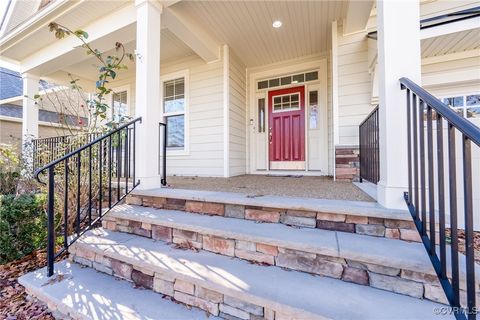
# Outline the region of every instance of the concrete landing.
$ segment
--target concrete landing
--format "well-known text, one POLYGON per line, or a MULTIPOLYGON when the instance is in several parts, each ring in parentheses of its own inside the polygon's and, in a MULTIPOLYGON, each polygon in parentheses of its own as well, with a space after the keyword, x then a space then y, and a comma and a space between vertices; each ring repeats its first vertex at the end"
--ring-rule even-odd
POLYGON ((157 273, 185 281, 249 302, 288 314, 297 314, 309 319, 314 315, 334 319, 441 319, 433 310, 445 306, 428 301, 409 297, 369 287, 352 284, 325 277, 314 276, 300 272, 283 270, 279 268, 260 266, 237 259, 202 251, 183 250, 175 249, 165 243, 133 235, 97 229, 86 233, 75 245, 87 250, 157 273))
MULTIPOLYGON (((183 305, 162 298, 162 295, 152 292, 154 291, 133 288, 132 284, 126 281, 118 279, 85 267, 65 261, 55 264, 55 275, 51 278, 46 278, 46 267, 27 274, 19 278, 19 283, 27 288, 27 292, 47 304, 51 309, 55 309, 64 315, 68 315, 75 319, 109 320, 116 319, 121 320, 135 319, 156 320, 189 319, 208 319, 208 318, 205 312, 195 308, 190 309, 183 305)), ((209 319, 219 319, 211 316, 209 319)))

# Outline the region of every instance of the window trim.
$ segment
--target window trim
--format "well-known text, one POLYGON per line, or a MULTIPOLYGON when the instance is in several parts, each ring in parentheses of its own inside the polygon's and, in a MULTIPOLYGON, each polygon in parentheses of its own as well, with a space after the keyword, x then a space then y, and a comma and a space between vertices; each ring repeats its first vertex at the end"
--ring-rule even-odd
POLYGON ((127 116, 132 116, 131 112, 132 108, 131 101, 131 87, 128 83, 128 85, 119 86, 119 87, 112 88, 112 92, 110 95, 110 107, 111 109, 109 115, 110 119, 113 120, 114 114, 114 109, 113 105, 114 101, 113 101, 115 93, 119 93, 125 91, 127 92, 127 97, 126 101, 127 107, 127 116))
POLYGON ((176 156, 185 156, 190 154, 189 133, 189 70, 185 69, 177 72, 161 75, 160 95, 161 107, 162 121, 165 122, 167 116, 184 115, 184 145, 183 149, 177 148, 173 149, 171 148, 167 148, 167 155, 176 156), (185 107, 183 112, 164 112, 164 83, 179 78, 184 78, 184 95, 185 107))

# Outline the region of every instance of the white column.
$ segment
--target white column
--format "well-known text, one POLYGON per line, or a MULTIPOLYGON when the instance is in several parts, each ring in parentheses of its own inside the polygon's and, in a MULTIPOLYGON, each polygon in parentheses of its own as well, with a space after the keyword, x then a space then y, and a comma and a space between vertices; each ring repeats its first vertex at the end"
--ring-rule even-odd
POLYGON ((230 86, 230 77, 229 70, 230 66, 229 61, 229 49, 228 45, 224 45, 223 48, 223 118, 223 123, 224 161, 224 177, 226 178, 230 176, 230 156, 229 143, 230 123, 229 119, 230 115, 230 92, 229 94, 230 86))
POLYGON ((160 100, 160 58, 161 8, 152 2, 147 0, 136 0, 137 16, 136 45, 136 107, 135 109, 136 117, 142 117, 142 122, 137 126, 136 167, 136 174, 140 181, 139 189, 147 189, 160 187, 159 162, 159 124, 162 114, 162 104, 160 100))
POLYGON ((39 137, 39 108, 34 99, 34 97, 39 91, 39 77, 28 73, 22 73, 23 85, 22 132, 22 153, 28 174, 33 171, 33 151, 31 140, 39 137))
POLYGON ((379 102, 380 106, 379 127, 380 149, 380 180, 377 187, 378 202, 388 208, 407 209, 403 199, 403 192, 407 190, 408 182, 407 169, 407 113, 405 92, 400 89, 399 78, 406 77, 419 84, 421 83, 421 59, 419 17, 419 0, 397 1, 386 1, 377 1, 378 27, 378 50, 379 102))

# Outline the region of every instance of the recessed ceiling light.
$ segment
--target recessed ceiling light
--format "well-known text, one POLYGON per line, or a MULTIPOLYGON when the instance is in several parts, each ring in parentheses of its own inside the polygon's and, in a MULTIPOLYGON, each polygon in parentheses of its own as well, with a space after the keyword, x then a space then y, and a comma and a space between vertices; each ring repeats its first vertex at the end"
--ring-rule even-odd
POLYGON ((277 20, 273 22, 272 25, 274 28, 280 28, 282 26, 282 22, 279 20, 277 20))

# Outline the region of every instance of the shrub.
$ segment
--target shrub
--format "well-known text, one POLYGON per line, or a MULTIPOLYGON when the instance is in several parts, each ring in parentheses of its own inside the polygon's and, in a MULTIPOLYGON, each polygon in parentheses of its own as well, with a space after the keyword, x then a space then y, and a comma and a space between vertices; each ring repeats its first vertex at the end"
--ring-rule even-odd
POLYGON ((16 151, 14 146, 4 144, 6 145, 0 145, 0 194, 15 194, 16 190, 17 184, 20 178, 20 162, 18 153, 16 151))
POLYGON ((4 264, 10 261, 18 259, 40 248, 46 248, 47 230, 47 221, 45 212, 46 196, 43 194, 23 194, 17 197, 13 195, 0 195, 0 264, 4 264))

